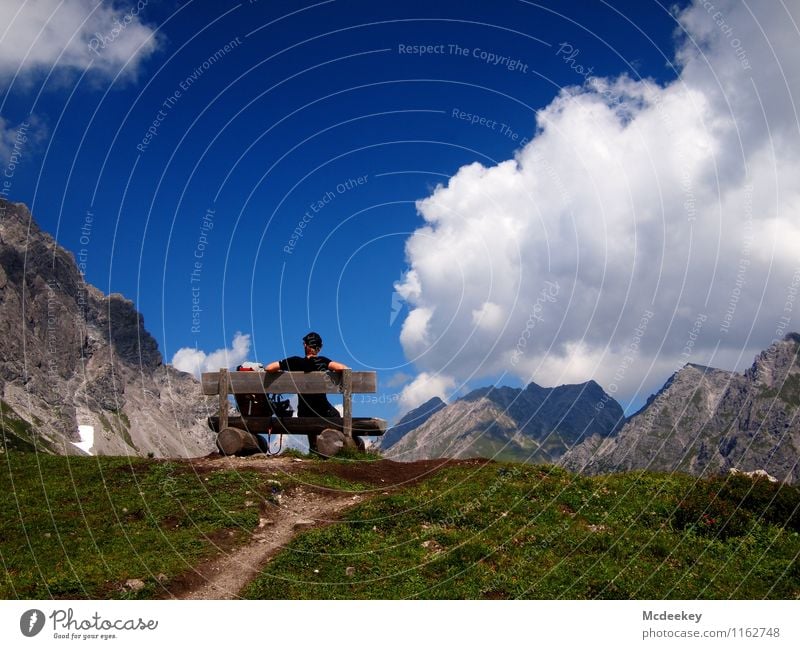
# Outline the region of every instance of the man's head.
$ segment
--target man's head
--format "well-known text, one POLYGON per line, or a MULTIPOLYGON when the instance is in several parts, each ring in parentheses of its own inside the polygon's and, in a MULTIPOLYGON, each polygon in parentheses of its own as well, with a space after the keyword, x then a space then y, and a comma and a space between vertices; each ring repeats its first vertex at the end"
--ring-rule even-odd
POLYGON ((314 332, 310 332, 303 338, 303 342, 308 352, 309 349, 315 353, 318 353, 322 347, 322 338, 318 333, 314 332))

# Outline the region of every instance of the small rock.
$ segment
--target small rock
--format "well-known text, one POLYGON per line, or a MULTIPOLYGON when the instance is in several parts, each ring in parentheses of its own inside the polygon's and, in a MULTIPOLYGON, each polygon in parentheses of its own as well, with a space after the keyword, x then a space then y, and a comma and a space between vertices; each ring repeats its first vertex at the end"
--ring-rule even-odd
POLYGON ((140 579, 130 579, 125 582, 125 587, 135 592, 142 590, 145 586, 145 582, 140 579))
POLYGON ((300 458, 292 458, 292 461, 295 462, 303 462, 304 460, 300 458))
POLYGON ((732 475, 741 475, 755 479, 761 478, 767 480, 772 483, 777 483, 778 479, 772 476, 762 469, 758 469, 753 471, 742 471, 735 468, 731 468, 728 472, 732 475))
POLYGON ((255 505, 254 501, 248 500, 244 503, 246 507, 249 507, 255 505))
POLYGON ((317 438, 317 452, 324 457, 332 457, 339 453, 345 446, 345 441, 346 437, 343 432, 331 428, 327 428, 322 431, 317 438))
POLYGON ((45 533, 44 536, 46 538, 51 538, 51 533, 47 532, 49 533, 45 533))
POLYGON ((167 581, 168 579, 167 575, 163 573, 159 573, 156 577, 156 579, 159 583, 163 583, 167 581))
POLYGON ((295 522, 293 526, 295 530, 306 529, 314 526, 315 522, 313 520, 301 519, 295 522))
POLYGON ((316 575, 317 573, 318 575, 319 571, 318 569, 314 569, 313 571, 316 575))
POLYGON ((268 525, 273 525, 274 521, 270 519, 264 518, 260 518, 259 521, 258 527, 262 529, 268 525))
POLYGON ((347 577, 352 577, 355 573, 355 567, 351 566, 347 566, 345 570, 345 573, 347 577))

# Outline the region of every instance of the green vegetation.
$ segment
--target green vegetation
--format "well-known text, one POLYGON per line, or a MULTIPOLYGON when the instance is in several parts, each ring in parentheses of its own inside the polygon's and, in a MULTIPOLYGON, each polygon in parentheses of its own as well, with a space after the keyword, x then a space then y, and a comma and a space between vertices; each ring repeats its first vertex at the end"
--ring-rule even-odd
MULTIPOLYGON (((130 423, 126 415, 120 411, 114 411, 114 415, 120 424, 120 429, 119 434, 127 445, 131 448, 139 452, 138 447, 134 444, 129 431, 130 423)), ((110 433, 115 434, 117 433, 108 419, 102 412, 99 416, 99 420, 103 428, 110 433)))
POLYGON ((269 497, 269 486, 249 471, 195 474, 187 464, 125 458, 70 457, 10 452, 0 459, 0 507, 4 513, 0 525, 0 558, 5 572, 0 582, 0 598, 144 598, 160 596, 166 592, 157 579, 160 575, 164 586, 204 558, 214 554, 220 545, 227 547, 247 539, 258 521, 259 504, 269 497), (127 579, 143 579, 146 588, 134 593, 122 587, 127 579))
POLYGON ((51 451, 51 445, 39 437, 30 423, 18 415, 10 405, 3 400, 0 400, 0 434, 2 438, 0 442, 0 453, 4 450, 32 452, 44 450, 51 451))
POLYGON ((800 594, 800 490, 742 477, 701 481, 689 476, 636 473, 588 478, 574 476, 558 468, 491 464, 481 467, 452 467, 408 489, 371 499, 348 512, 342 522, 299 535, 243 593, 249 598, 547 598, 590 599, 798 598, 800 594))
POLYGON ((124 428, 129 429, 131 425, 128 417, 122 410, 118 410, 113 412, 120 421, 124 428))
POLYGON ((786 375, 786 377, 780 388, 766 388, 761 391, 761 396, 770 399, 779 398, 788 405, 797 408, 800 404, 800 374, 796 373, 786 375))
POLYGON ((440 470, 425 479, 397 489, 379 486, 397 464, 369 465, 350 459, 316 460, 293 464, 290 474, 239 469, 196 472, 189 463, 127 458, 68 457, 10 451, 0 458, 0 505, 5 515, 0 523, 0 559, 5 570, 0 589, 1 598, 150 598, 168 594, 199 563, 234 545, 249 542, 263 507, 299 485, 318 487, 304 490, 308 498, 326 498, 325 491, 366 492, 338 523, 300 533, 241 594, 251 598, 472 598, 591 599, 800 598, 800 489, 741 476, 701 480, 685 475, 640 472, 585 478, 552 466, 464 463, 440 470), (124 586, 128 579, 141 579, 146 586, 137 592, 124 586))

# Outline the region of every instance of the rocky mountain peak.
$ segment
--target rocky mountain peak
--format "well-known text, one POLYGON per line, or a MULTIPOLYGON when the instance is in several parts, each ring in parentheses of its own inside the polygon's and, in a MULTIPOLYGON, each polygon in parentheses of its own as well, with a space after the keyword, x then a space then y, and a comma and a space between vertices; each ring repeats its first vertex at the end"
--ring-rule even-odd
POLYGON ((663 387, 649 398, 645 406, 631 417, 619 431, 606 439, 590 438, 575 446, 562 457, 561 463, 569 469, 591 473, 643 469, 668 472, 679 471, 700 475, 711 473, 726 473, 730 470, 753 471, 763 470, 788 482, 800 481, 797 451, 800 446, 800 364, 798 360, 800 337, 794 333, 775 343, 757 356, 753 365, 743 374, 689 363, 672 375, 663 387))
POLYGON ((781 387, 790 375, 800 373, 800 334, 794 333, 789 333, 782 340, 775 342, 757 356, 752 366, 745 372, 745 376, 754 383, 768 388, 781 387))
POLYGON ((524 389, 505 386, 490 386, 476 389, 449 405, 442 407, 420 424, 405 432, 400 441, 382 445, 394 456, 406 460, 439 457, 465 457, 484 456, 510 460, 548 462, 559 458, 566 450, 585 437, 595 435, 604 438, 614 431, 624 418, 621 406, 594 381, 584 383, 546 388, 530 382, 524 389))
POLYGON ((71 443, 79 440, 79 425, 94 428, 94 453, 169 456, 202 455, 213 449, 213 438, 204 420, 208 413, 197 380, 164 364, 156 341, 144 327, 144 320, 132 301, 119 294, 104 295, 99 289, 85 282, 73 255, 58 245, 50 235, 40 229, 25 205, 0 200, 0 394, 3 413, 2 430, 7 443, 12 435, 16 446, 62 453, 79 453, 71 443))

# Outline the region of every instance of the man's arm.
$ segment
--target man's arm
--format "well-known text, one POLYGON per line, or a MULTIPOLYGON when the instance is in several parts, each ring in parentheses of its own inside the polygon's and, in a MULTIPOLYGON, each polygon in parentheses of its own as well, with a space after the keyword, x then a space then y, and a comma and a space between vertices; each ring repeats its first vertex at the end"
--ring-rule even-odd
POLYGON ((268 372, 272 372, 272 373, 280 371, 280 361, 276 361, 269 364, 265 367, 265 371, 268 372))
POLYGON ((349 367, 341 363, 334 361, 330 361, 328 368, 329 370, 338 371, 347 370, 345 369, 350 369, 349 367))

